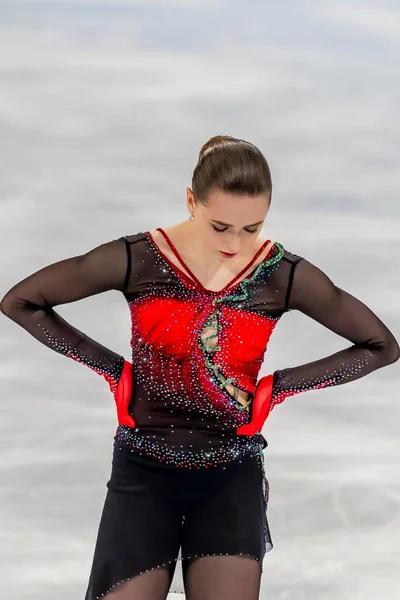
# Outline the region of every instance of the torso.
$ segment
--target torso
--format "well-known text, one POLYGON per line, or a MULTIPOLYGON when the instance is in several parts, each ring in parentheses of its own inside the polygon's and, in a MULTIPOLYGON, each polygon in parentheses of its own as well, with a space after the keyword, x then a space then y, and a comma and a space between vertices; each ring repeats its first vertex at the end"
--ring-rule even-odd
MULTIPOLYGON (((184 250, 182 244, 182 238, 179 234, 180 225, 162 228, 175 247, 181 258, 202 285, 207 290, 217 291, 221 290, 232 281, 235 276, 242 271, 267 240, 258 237, 255 241, 251 255, 248 255, 235 262, 234 267, 230 261, 229 265, 221 262, 221 267, 211 276, 207 273, 205 268, 202 272, 198 264, 193 266, 184 255, 184 250)), ((176 268, 190 276, 186 271, 182 264, 171 249, 168 243, 160 231, 155 230, 150 232, 154 241, 161 251, 176 268)), ((271 242, 267 244, 262 252, 258 257, 243 274, 241 279, 245 279, 261 263, 266 259, 274 243, 272 240, 271 242)), ((239 389, 237 393, 237 399, 241 404, 245 405, 249 397, 248 393, 239 389)), ((227 392, 234 396, 235 392, 235 387, 230 384, 226 386, 227 392)), ((208 335, 212 332, 207 329, 203 334, 208 335)))

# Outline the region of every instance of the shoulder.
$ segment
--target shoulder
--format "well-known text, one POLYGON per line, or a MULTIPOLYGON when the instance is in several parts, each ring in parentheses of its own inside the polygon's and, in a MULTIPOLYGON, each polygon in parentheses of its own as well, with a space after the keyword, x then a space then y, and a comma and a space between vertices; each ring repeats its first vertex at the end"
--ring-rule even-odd
POLYGON ((281 242, 274 242, 274 254, 278 256, 280 260, 290 264, 294 266, 300 261, 305 260, 303 256, 292 251, 287 249, 281 242))
POLYGON ((138 232, 136 233, 122 236, 115 241, 118 241, 123 242, 127 245, 135 244, 136 243, 147 239, 146 232, 138 232))
POLYGON ((278 287, 280 285, 286 290, 285 307, 285 311, 296 309, 302 310, 311 297, 327 298, 333 287, 332 283, 328 276, 320 269, 301 254, 288 249, 278 242, 275 242, 277 261, 276 279, 274 281, 278 287))
POLYGON ((292 274, 298 281, 303 280, 309 284, 311 280, 319 280, 324 279, 330 282, 330 279, 326 273, 318 265, 318 260, 315 261, 306 257, 302 254, 297 253, 284 247, 281 243, 276 243, 281 249, 281 261, 287 265, 292 274))

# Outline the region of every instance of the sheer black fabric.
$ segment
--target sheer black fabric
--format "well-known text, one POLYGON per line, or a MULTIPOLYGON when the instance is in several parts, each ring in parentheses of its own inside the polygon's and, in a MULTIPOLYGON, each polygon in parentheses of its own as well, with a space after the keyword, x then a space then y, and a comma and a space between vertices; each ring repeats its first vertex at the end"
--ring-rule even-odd
POLYGON ((127 255, 125 241, 122 239, 109 242, 91 250, 85 254, 60 261, 45 267, 16 284, 6 295, 1 302, 1 311, 41 342, 53 350, 84 364, 109 380, 111 386, 117 384, 122 371, 124 358, 95 341, 68 323, 54 310, 55 306, 72 302, 110 290, 123 291, 127 267, 127 255))
MULTIPOLYGON (((259 458, 251 457, 222 469, 186 470, 164 465, 153 459, 139 456, 126 450, 115 447, 110 478, 107 484, 108 489, 100 522, 86 600, 94 600, 113 591, 123 593, 129 590, 133 593, 154 581, 146 575, 151 571, 166 569, 171 573, 171 567, 178 559, 180 549, 184 569, 201 558, 214 558, 236 556, 241 561, 229 563, 243 569, 241 575, 258 580, 267 543, 271 547, 271 539, 266 514, 268 499, 263 490, 263 476, 259 458), (143 575, 147 576, 144 581, 139 578, 143 575)), ((212 581, 206 579, 207 571, 211 576, 217 563, 208 561, 208 568, 204 569, 204 586, 211 592, 212 581)), ((196 579, 197 568, 188 568, 188 577, 196 579)), ((232 588, 225 581, 226 593, 232 588)))
POLYGON ((352 346, 327 357, 303 365, 276 371, 274 375, 273 405, 282 402, 286 397, 303 391, 337 385, 356 380, 384 366, 391 364, 399 359, 399 346, 393 335, 386 326, 364 303, 335 285, 328 276, 317 267, 304 258, 295 264, 287 296, 287 310, 299 310, 335 333, 352 342, 352 346))
POLYGON ((120 583, 108 594, 101 596, 101 600, 167 600, 175 569, 176 563, 171 563, 170 565, 150 571, 136 577, 131 578, 127 581, 120 583))
MULTIPOLYGON (((260 588, 262 570, 260 565, 250 557, 228 555, 222 556, 203 557, 190 561, 183 561, 185 600, 249 600, 258 600, 260 588)), ((165 567, 162 567, 130 579, 116 586, 112 592, 103 596, 101 600, 167 600, 175 568, 175 562, 165 567)))
POLYGON ((262 450, 267 445, 262 435, 237 436, 237 428, 251 420, 251 402, 269 339, 280 319, 287 312, 296 309, 352 343, 348 348, 310 363, 274 371, 272 407, 298 392, 351 382, 399 359, 399 345, 387 327, 365 304, 338 287, 318 267, 276 243, 270 256, 222 294, 198 287, 181 270, 171 265, 157 248, 148 231, 102 244, 84 254, 54 263, 25 278, 7 293, 1 303, 1 311, 49 348, 91 368, 106 379, 115 392, 124 366, 124 357, 108 349, 65 321, 53 308, 113 289, 123 293, 130 309, 133 387, 129 408, 137 427, 118 426, 115 440, 113 469, 100 526, 86 600, 95 600, 112 592, 117 600, 155 600, 165 595, 180 546, 184 562, 188 600, 211 600, 217 583, 219 600, 257 599, 262 557, 272 546, 266 511, 270 491, 265 476, 262 450), (249 395, 249 406, 241 405, 225 386, 226 381, 249 395), (214 327, 217 332, 214 346, 203 343, 214 327))
POLYGON ((191 561, 183 567, 186 600, 258 600, 260 588, 262 569, 260 565, 249 557, 239 556, 217 556, 215 557, 206 557, 191 561))
MULTIPOLYGON (((71 302, 110 290, 122 291, 129 302, 147 296, 169 293, 173 297, 178 297, 186 288, 176 271, 162 259, 143 232, 105 243, 82 255, 57 262, 42 269, 22 280, 8 292, 1 302, 1 310, 38 340, 50 348, 88 366, 106 378, 115 388, 122 371, 124 358, 100 344, 69 324, 54 310, 55 306, 71 302)), ((320 269, 303 258, 285 250, 276 270, 264 278, 255 278, 251 295, 234 306, 237 310, 252 313, 277 320, 288 310, 298 310, 351 342, 352 346, 325 358, 304 365, 278 370, 274 373, 274 390, 273 405, 281 402, 288 396, 299 392, 353 381, 379 368, 392 363, 399 359, 399 345, 384 323, 362 302, 338 287, 320 269)), ((227 299, 226 306, 235 304, 227 299)))

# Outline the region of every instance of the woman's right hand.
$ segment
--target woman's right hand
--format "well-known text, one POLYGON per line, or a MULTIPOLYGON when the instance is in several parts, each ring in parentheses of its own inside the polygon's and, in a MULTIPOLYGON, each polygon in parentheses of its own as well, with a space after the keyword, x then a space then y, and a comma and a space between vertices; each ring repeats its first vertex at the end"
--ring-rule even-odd
POLYGON ((252 403, 251 417, 250 422, 239 427, 236 431, 237 435, 242 435, 253 436, 258 433, 261 433, 262 428, 268 416, 271 409, 274 375, 270 374, 260 379, 256 387, 254 397, 252 403))
POLYGON ((132 416, 128 412, 130 402, 132 393, 132 364, 125 360, 123 370, 115 391, 114 394, 115 403, 116 403, 118 423, 132 428, 136 428, 136 423, 132 416))

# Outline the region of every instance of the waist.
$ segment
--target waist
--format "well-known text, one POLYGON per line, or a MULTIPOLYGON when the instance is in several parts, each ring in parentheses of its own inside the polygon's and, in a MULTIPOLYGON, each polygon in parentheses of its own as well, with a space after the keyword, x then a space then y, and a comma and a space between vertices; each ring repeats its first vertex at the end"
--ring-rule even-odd
POLYGON ((268 445, 261 433, 251 437, 215 432, 211 432, 182 428, 130 428, 119 424, 114 439, 115 448, 126 448, 140 455, 149 457, 161 463, 181 468, 195 469, 224 466, 233 462, 239 462, 246 456, 259 456, 268 445))

